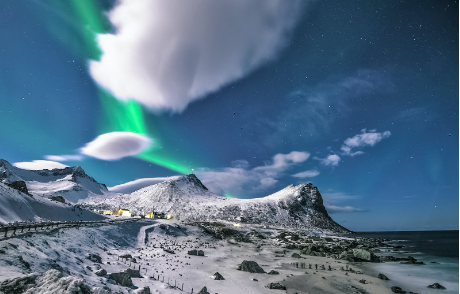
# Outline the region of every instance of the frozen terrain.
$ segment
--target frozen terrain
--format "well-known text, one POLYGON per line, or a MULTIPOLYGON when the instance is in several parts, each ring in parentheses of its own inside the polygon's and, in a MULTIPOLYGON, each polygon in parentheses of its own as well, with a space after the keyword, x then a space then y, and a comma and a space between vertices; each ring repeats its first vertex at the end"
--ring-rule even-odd
POLYGON ((25 170, 14 166, 5 160, 0 159, 0 182, 7 183, 11 183, 17 181, 24 181, 30 194, 40 196, 63 196, 67 201, 76 203, 83 199, 92 198, 108 198, 117 194, 108 191, 105 184, 98 183, 95 179, 87 175, 83 169, 79 166, 71 167, 67 167, 62 169, 44 170, 25 170))
POLYGON ((276 193, 262 198, 250 199, 243 199, 229 198, 217 195, 209 191, 193 173, 177 179, 173 179, 157 184, 143 188, 130 194, 122 194, 109 199, 100 199, 92 201, 85 201, 89 207, 112 209, 125 208, 136 214, 149 213, 153 212, 172 215, 176 220, 195 221, 218 221, 249 223, 283 227, 300 228, 312 231, 345 233, 349 231, 332 220, 325 209, 321 195, 316 187, 309 183, 300 184, 296 186, 291 185, 276 193))
POLYGON ((93 220, 100 220, 105 219, 105 217, 87 210, 83 209, 64 203, 54 201, 44 197, 25 194, 2 183, 0 183, 0 223, 5 223, 19 221, 34 221, 38 222, 43 221, 70 221, 93 220))

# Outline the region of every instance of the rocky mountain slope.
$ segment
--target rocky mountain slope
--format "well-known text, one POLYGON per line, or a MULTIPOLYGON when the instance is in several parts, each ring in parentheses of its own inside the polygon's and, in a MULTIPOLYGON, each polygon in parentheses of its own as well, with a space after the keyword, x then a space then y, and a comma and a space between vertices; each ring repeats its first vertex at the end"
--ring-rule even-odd
POLYGON ((321 195, 316 187, 310 183, 306 183, 295 186, 291 185, 278 192, 262 198, 244 199, 229 198, 217 195, 209 191, 193 173, 173 180, 169 180, 155 185, 149 186, 129 194, 120 195, 109 199, 85 202, 89 205, 98 208, 113 209, 126 208, 135 214, 149 213, 151 212, 169 214, 178 220, 195 221, 218 221, 218 220, 305 229, 317 231, 344 233, 349 231, 332 220, 324 207, 321 195))
POLYGON ((99 183, 93 178, 86 174, 80 166, 68 167, 62 169, 44 170, 26 170, 15 167, 5 160, 0 159, 0 182, 6 184, 11 184, 20 181, 25 182, 28 192, 33 195, 48 196, 46 197, 59 195, 64 197, 68 201, 76 203, 82 199, 93 198, 106 198, 111 197, 114 193, 109 192, 104 184, 99 183))

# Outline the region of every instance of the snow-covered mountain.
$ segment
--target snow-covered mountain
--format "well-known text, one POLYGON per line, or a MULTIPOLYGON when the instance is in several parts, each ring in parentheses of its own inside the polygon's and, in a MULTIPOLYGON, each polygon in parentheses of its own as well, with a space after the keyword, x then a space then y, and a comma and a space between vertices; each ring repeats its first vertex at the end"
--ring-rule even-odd
POLYGON ((83 220, 87 221, 92 220, 102 220, 106 217, 98 214, 66 204, 55 201, 42 197, 29 195, 21 192, 2 183, 0 183, 0 222, 4 223, 18 221, 25 221, 29 220, 34 221, 78 221, 83 220))
POLYGON ((5 160, 0 159, 0 182, 6 184, 18 181, 25 181, 28 192, 33 195, 48 196, 55 196, 59 195, 64 197, 68 201, 76 203, 83 199, 93 198, 108 198, 115 194, 110 192, 104 184, 98 183, 95 179, 87 175, 81 167, 77 166, 60 169, 44 170, 25 170, 14 166, 5 160))
POLYGON ((119 195, 110 199, 95 201, 88 201, 87 204, 95 207, 111 209, 126 208, 136 214, 148 213, 152 212, 170 214, 177 219, 191 221, 213 221, 220 220, 296 228, 334 232, 348 232, 348 230, 333 221, 328 214, 323 204, 323 200, 317 188, 310 183, 306 183, 295 186, 291 185, 276 193, 262 198, 244 199, 229 198, 217 195, 209 191, 193 173, 182 177, 143 188, 130 194, 119 195))

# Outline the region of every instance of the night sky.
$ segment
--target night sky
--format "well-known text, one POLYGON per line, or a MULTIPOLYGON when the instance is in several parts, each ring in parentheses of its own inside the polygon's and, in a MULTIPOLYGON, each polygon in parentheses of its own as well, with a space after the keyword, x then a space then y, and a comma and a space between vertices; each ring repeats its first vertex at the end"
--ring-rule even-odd
POLYGON ((312 182, 322 194, 328 211, 334 220, 352 230, 425 230, 458 229, 459 187, 459 68, 458 1, 293 1, 288 5, 266 1, 223 1, 193 0, 183 7, 178 1, 146 1, 157 4, 136 4, 125 1, 36 1, 2 1, 0 7, 0 157, 12 163, 30 163, 31 168, 80 165, 98 181, 113 186, 138 179, 164 177, 195 172, 212 191, 229 197, 248 198, 266 196, 292 183, 312 182))

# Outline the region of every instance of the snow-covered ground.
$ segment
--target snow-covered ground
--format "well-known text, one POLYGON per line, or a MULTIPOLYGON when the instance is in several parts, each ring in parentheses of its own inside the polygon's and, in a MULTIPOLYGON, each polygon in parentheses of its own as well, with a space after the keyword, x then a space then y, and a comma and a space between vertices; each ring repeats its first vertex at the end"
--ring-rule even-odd
MULTIPOLYGON (((113 224, 94 227, 59 229, 46 233, 34 233, 0 241, 0 280, 24 276, 34 272, 41 274, 50 269, 56 269, 65 276, 70 275, 62 284, 68 285, 70 279, 83 283, 94 289, 104 287, 118 293, 135 293, 134 288, 141 289, 147 285, 153 293, 192 293, 196 293, 205 285, 210 293, 285 293, 285 291, 273 290, 264 287, 270 283, 279 282, 289 286, 286 293, 366 293, 392 293, 381 280, 360 274, 349 275, 339 269, 347 262, 321 257, 293 258, 291 254, 300 252, 283 248, 271 238, 278 234, 278 230, 266 229, 263 233, 266 238, 254 237, 250 243, 229 239, 220 240, 206 233, 199 226, 163 220, 138 220, 133 222, 113 224), (127 287, 112 284, 107 275, 98 276, 94 273, 100 269, 105 269, 107 274, 120 272, 129 268, 140 269, 141 278, 131 277, 134 287, 127 287), (280 273, 275 275, 252 273, 237 270, 238 265, 245 260, 255 261, 267 272, 275 270, 280 273), (303 269, 290 265, 296 262, 331 265, 333 271, 303 269), (193 249, 204 250, 204 256, 187 255, 188 251, 193 249), (101 263, 88 259, 90 253, 101 257, 101 263), (214 280, 213 276, 218 271, 226 280, 214 280), (358 282, 362 277, 371 283, 365 285, 358 282), (119 258, 127 254, 133 258, 119 258), (181 290, 183 284, 183 292, 174 287, 175 283, 181 290), (172 254, 163 249, 173 250, 172 254)), ((243 233, 252 231, 252 227, 243 226, 238 228, 243 233)), ((49 272, 47 279, 55 279, 49 272)), ((43 293, 39 291, 31 293, 43 293)))

